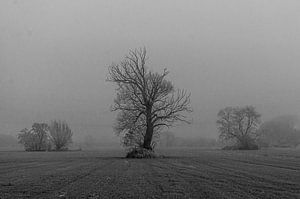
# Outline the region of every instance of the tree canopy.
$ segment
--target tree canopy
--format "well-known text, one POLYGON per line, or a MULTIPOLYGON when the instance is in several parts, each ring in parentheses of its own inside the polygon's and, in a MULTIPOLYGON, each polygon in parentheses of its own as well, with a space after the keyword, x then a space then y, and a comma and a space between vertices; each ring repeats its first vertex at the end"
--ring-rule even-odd
POLYGON ((19 143, 23 144, 25 148, 26 151, 42 151, 47 149, 49 144, 49 135, 48 130, 49 132, 49 126, 45 123, 34 123, 31 129, 27 129, 27 128, 21 130, 21 131, 18 135, 19 143))
POLYGON ((146 64, 147 59, 146 52, 146 48, 130 51, 123 61, 118 64, 113 64, 109 66, 109 71, 108 80, 117 84, 117 95, 114 101, 112 108, 113 111, 119 111, 115 127, 117 134, 124 134, 124 144, 138 146, 143 148, 153 150, 153 137, 158 131, 164 127, 171 127, 176 121, 188 122, 184 113, 192 111, 190 104, 190 94, 185 90, 175 89, 172 82, 165 77, 170 73, 166 68, 160 73, 151 71, 146 64))
POLYGON ((56 150, 66 150, 69 144, 72 143, 72 139, 73 133, 69 126, 66 122, 62 121, 52 121, 49 128, 51 139, 51 140, 54 145, 56 150))
POLYGON ((219 135, 221 139, 228 140, 232 140, 236 141, 239 148, 243 148, 247 149, 252 147, 251 146, 258 135, 257 129, 259 128, 260 120, 261 115, 257 112, 253 106, 246 106, 244 107, 227 107, 219 111, 218 115, 217 124, 220 135, 219 135))

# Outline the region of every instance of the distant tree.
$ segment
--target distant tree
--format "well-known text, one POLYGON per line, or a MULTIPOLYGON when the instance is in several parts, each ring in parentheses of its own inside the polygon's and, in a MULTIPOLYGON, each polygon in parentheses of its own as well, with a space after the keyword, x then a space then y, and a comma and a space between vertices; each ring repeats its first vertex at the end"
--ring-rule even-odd
POLYGON ((49 128, 48 124, 44 123, 34 123, 32 127, 32 130, 35 135, 37 140, 36 139, 37 145, 37 150, 45 150, 46 147, 47 149, 47 144, 49 143, 49 139, 48 134, 49 128))
POLYGON ((161 73, 154 72, 150 71, 146 65, 147 58, 146 53, 146 48, 142 49, 131 51, 120 64, 112 64, 109 68, 109 73, 108 80, 117 84, 117 96, 114 102, 113 111, 120 111, 116 121, 115 130, 118 135, 123 134, 124 136, 123 143, 128 146, 137 146, 144 149, 153 150, 154 143, 152 138, 164 127, 169 127, 176 122, 179 121, 187 122, 186 118, 183 113, 191 111, 190 104, 190 95, 184 90, 175 90, 172 82, 166 79, 169 72, 166 69, 161 73))
POLYGON ((261 145, 266 146, 277 146, 281 147, 286 146, 284 147, 291 146, 296 146, 300 144, 300 121, 298 117, 299 116, 291 115, 284 115, 275 118, 269 121, 264 122, 261 126, 259 130, 260 136, 259 141, 261 145))
POLYGON ((47 149, 48 148, 49 140, 48 134, 49 128, 49 126, 45 123, 34 123, 31 129, 26 129, 26 128, 22 130, 21 131, 18 135, 19 143, 23 144, 25 148, 26 151, 43 151, 47 149))
POLYGON ((18 135, 18 139, 20 144, 23 144, 26 151, 34 151, 36 148, 35 140, 34 136, 30 130, 26 128, 25 128, 23 129, 22 129, 18 135))
POLYGON ((218 136, 222 139, 227 140, 235 140, 237 149, 253 149, 257 148, 255 141, 258 135, 257 129, 259 128, 260 120, 261 115, 257 112, 253 106, 247 106, 245 107, 227 107, 219 111, 218 115, 217 124, 220 135, 218 136))
POLYGON ((54 146, 55 146, 55 150, 64 150, 68 149, 68 146, 71 142, 72 144, 72 136, 73 134, 67 123, 62 121, 52 121, 49 128, 51 140, 54 146))

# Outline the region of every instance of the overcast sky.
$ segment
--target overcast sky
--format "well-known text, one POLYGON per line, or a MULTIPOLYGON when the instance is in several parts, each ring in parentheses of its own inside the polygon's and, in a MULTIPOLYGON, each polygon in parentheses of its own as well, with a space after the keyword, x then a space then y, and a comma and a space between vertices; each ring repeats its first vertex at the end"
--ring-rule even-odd
POLYGON ((218 110, 227 106, 254 105, 264 120, 283 114, 300 114, 300 1, 296 0, 235 0, 217 1, 213 0, 199 1, 183 0, 179 1, 171 0, 148 1, 136 0, 75 0, 49 0, 45 1, 33 0, 0 0, 0 133, 11 133, 30 126, 34 122, 47 122, 53 119, 66 120, 74 129, 76 136, 86 133, 98 135, 104 139, 114 137, 111 127, 115 116, 109 109, 115 94, 114 85, 105 81, 107 74, 107 67, 113 62, 117 63, 123 59, 128 50, 146 46, 149 59, 148 66, 157 72, 167 68, 171 71, 169 77, 178 88, 185 88, 192 93, 192 106, 194 111, 191 115, 194 124, 181 126, 171 130, 182 136, 216 136, 215 120, 218 110))

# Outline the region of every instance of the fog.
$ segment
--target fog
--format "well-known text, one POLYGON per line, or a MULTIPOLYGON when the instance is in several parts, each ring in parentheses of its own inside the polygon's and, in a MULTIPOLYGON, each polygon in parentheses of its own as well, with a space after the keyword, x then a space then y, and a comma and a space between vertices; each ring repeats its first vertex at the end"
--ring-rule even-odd
POLYGON ((97 1, 49 0, 11 1, 1 0, 0 6, 0 134, 13 134, 26 127, 30 127, 33 122, 48 122, 54 119, 66 120, 73 130, 77 140, 88 134, 95 136, 102 140, 118 140, 112 131, 112 127, 116 113, 110 113, 110 107, 115 95, 115 85, 105 81, 109 65, 113 62, 117 63, 123 59, 128 50, 146 46, 149 60, 147 65, 154 71, 160 71, 166 68, 170 71, 168 78, 179 88, 184 88, 192 93, 191 101, 194 112, 190 115, 193 124, 179 125, 170 130, 179 136, 192 137, 214 137, 218 135, 215 125, 217 111, 227 106, 254 105, 264 121, 282 114, 300 114, 300 1, 255 0, 243 1, 238 0, 216 1, 212 0, 200 1, 147 1, 133 0, 97 1))

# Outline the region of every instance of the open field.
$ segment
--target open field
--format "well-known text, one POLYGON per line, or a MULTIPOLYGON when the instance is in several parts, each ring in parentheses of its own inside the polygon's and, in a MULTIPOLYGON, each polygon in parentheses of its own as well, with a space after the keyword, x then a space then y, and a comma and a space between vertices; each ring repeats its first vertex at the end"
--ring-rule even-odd
POLYGON ((277 150, 245 151, 229 151, 197 149, 173 149, 163 150, 159 152, 169 156, 167 158, 153 159, 123 159, 124 152, 119 150, 105 150, 95 151, 61 152, 0 152, 0 198, 131 198, 300 198, 300 150, 277 150))

